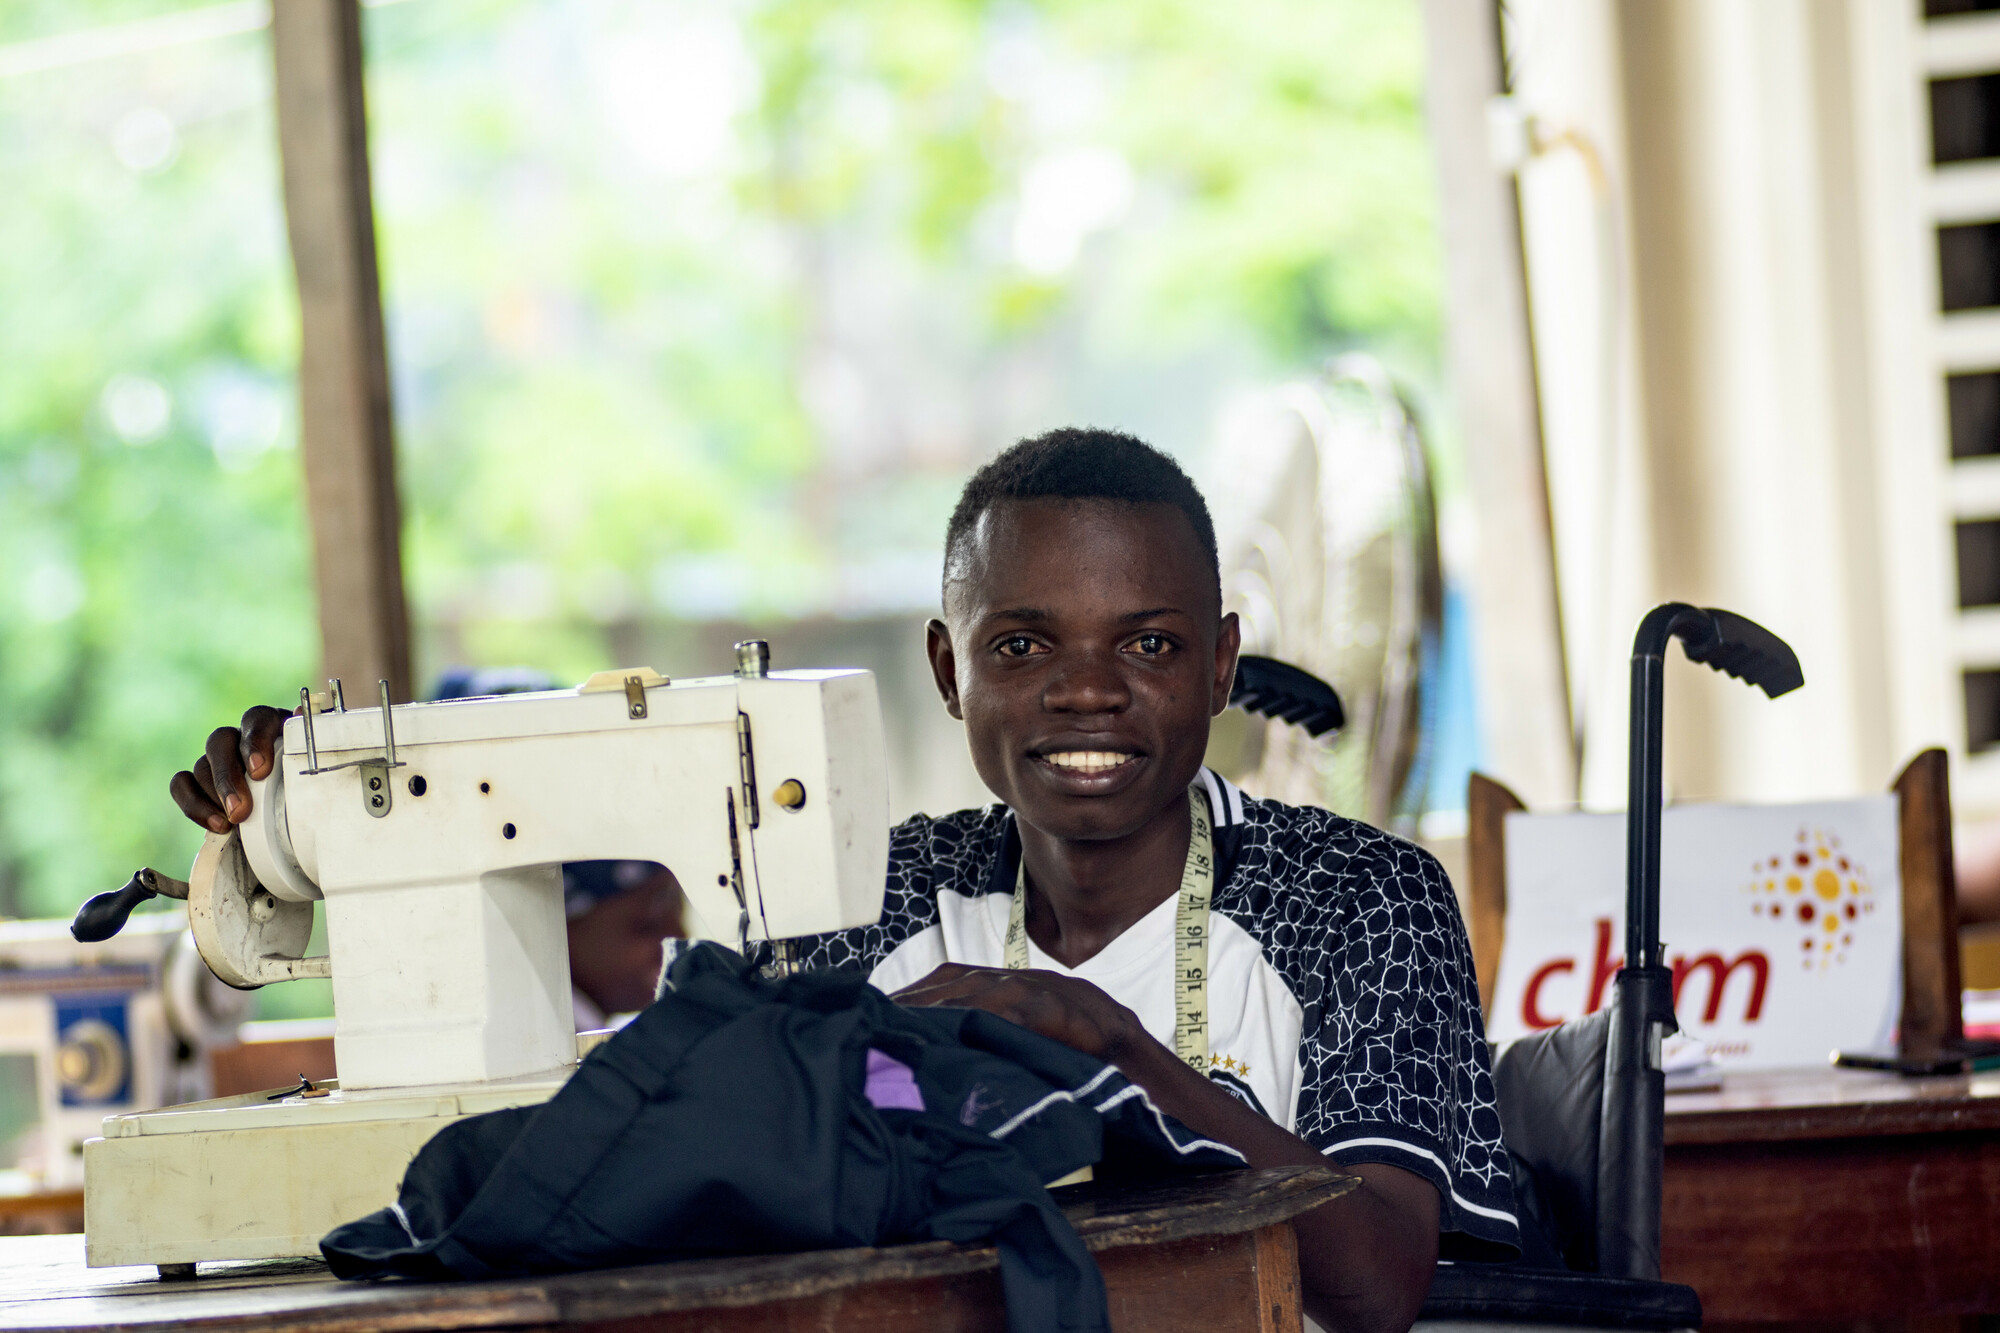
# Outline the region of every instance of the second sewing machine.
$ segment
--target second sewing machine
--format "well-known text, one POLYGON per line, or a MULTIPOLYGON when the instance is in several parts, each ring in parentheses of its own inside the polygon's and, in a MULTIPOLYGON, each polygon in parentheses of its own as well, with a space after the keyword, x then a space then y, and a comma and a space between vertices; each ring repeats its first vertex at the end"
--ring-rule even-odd
MULTIPOLYGON (((889 838, 886 762, 874 677, 864 670, 769 671, 765 644, 740 644, 735 675, 670 682, 648 669, 602 672, 574 690, 393 706, 346 710, 335 686, 324 711, 312 701, 288 721, 272 775, 252 785, 253 815, 229 835, 208 835, 184 889, 200 955, 223 981, 245 988, 302 977, 332 977, 338 1081, 284 1095, 240 1096, 109 1118, 85 1148, 86 1242, 90 1265, 151 1264, 185 1276, 196 1262, 315 1254, 327 1230, 391 1203, 409 1159, 442 1126, 464 1116, 547 1100, 581 1056, 572 1018, 560 869, 565 861, 617 858, 661 862, 675 871, 687 898, 689 934, 747 949, 823 932, 871 923, 879 916, 889 838), (329 954, 306 958, 316 902, 324 905, 329 954)), ((100 929, 113 929, 137 899, 181 885, 143 872, 135 886, 85 905, 100 929)))

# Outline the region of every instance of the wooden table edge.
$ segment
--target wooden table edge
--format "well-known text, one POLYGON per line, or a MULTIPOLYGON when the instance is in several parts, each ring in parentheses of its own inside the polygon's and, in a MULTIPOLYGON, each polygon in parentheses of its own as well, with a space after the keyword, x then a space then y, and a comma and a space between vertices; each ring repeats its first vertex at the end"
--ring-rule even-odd
POLYGON ((1203 1215, 1189 1216, 1164 1207, 1136 1211, 1125 1221, 1094 1217, 1071 1220, 1088 1249, 1094 1252, 1130 1244, 1162 1242, 1216 1234, 1241 1234, 1285 1221, 1358 1189, 1362 1179, 1327 1166, 1301 1166, 1245 1171, 1263 1177, 1256 1194, 1238 1206, 1231 1226, 1212 1225, 1203 1215))
POLYGON ((1741 1108, 1672 1112, 1665 1118, 1665 1147, 1784 1142, 1947 1133, 1972 1133, 2000 1131, 2000 1102, 1989 1100, 1940 1101, 1911 1100, 1818 1105, 1741 1108))
MULTIPOLYGON (((915 1281, 952 1277, 999 1267, 998 1250, 991 1245, 958 1245, 942 1241, 797 1254, 683 1261, 528 1278, 442 1283, 354 1283, 315 1289, 310 1302, 286 1311, 283 1326, 291 1333, 352 1333, 497 1328, 527 1324, 586 1323, 813 1298, 869 1283, 915 1281), (698 1286, 700 1265, 727 1265, 714 1286, 698 1286)), ((1359 1179, 1319 1165, 1258 1170, 1250 1191, 1227 1215, 1190 1215, 1165 1205, 1073 1219, 1080 1237, 1092 1253, 1218 1235, 1255 1234, 1358 1188, 1359 1179)), ((80 1299, 94 1306, 83 1323, 34 1323, 48 1333, 115 1328, 125 1333, 170 1329, 240 1329, 270 1325, 270 1312, 174 1310, 183 1292, 192 1297, 203 1292, 199 1278, 183 1287, 140 1283, 0 1303, 0 1325, 8 1324, 7 1310, 21 1314, 80 1299), (160 1307, 156 1313, 107 1325, 101 1301, 130 1300, 160 1307)), ((231 1285, 207 1289, 216 1296, 251 1285, 226 1270, 216 1275, 231 1285)), ((294 1284, 273 1284, 274 1293, 294 1284)))

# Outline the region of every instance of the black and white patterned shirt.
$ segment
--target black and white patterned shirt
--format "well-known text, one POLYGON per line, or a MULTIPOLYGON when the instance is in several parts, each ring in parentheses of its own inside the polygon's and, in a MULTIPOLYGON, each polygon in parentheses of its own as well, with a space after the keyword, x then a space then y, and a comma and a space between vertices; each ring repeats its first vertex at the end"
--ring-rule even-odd
MULTIPOLYGON (((1447 1254, 1516 1246, 1518 1232, 1467 937, 1447 879, 1434 857, 1409 842, 1324 810, 1255 799, 1204 769, 1218 857, 1209 946, 1211 1078, 1340 1163, 1388 1163, 1423 1175, 1440 1190, 1447 1254)), ((893 830, 884 910, 877 924, 802 941, 805 966, 867 968, 875 985, 893 993, 947 961, 1000 967, 1021 847, 1011 811, 995 806, 938 817, 915 816, 893 830)), ((1174 895, 1076 969, 1065 968, 1030 943, 1030 965, 1090 980, 1136 1013, 1153 1037, 1172 1045, 1174 895)))

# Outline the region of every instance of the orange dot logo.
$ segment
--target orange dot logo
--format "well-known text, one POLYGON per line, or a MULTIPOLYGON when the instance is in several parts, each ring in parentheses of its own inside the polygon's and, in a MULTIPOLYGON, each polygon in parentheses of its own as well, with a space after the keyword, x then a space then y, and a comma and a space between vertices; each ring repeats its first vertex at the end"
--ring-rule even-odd
POLYGON ((1862 920, 1875 912, 1876 898, 1864 866, 1842 850, 1838 836, 1821 828, 1800 826, 1793 846, 1754 863, 1745 890, 1754 916, 1776 922, 1789 922, 1797 932, 1801 965, 1806 970, 1824 970, 1844 962, 1862 920))

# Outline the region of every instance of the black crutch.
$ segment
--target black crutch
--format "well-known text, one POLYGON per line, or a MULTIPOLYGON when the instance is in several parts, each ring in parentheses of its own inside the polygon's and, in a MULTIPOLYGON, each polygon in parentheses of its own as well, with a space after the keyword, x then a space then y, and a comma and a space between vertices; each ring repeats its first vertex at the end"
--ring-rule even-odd
POLYGON ((1598 1270, 1606 1275, 1659 1280, 1664 1120, 1663 1038, 1678 1029, 1673 1010, 1672 975, 1661 956, 1659 934, 1662 773, 1661 759, 1664 655, 1670 639, 1680 638, 1687 657, 1761 688, 1772 699, 1803 685, 1802 669, 1793 650, 1770 631, 1730 611, 1669 602, 1646 614, 1635 636, 1631 672, 1626 934, 1625 964, 1616 977, 1613 1020, 1607 1053, 1599 1171, 1598 1270))

